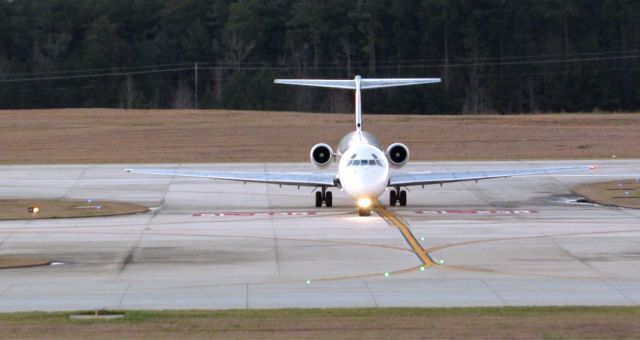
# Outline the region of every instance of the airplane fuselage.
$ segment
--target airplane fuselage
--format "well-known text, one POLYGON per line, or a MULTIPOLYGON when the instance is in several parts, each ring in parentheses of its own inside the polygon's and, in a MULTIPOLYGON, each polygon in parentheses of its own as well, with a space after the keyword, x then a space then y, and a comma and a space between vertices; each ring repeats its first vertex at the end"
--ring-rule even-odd
POLYGON ((363 199, 375 200, 386 191, 389 180, 390 166, 385 153, 381 150, 380 145, 376 138, 372 135, 364 131, 355 131, 346 135, 339 144, 337 152, 338 158, 338 175, 343 191, 356 201, 363 199))
POLYGON ((383 152, 379 149, 370 145, 360 145, 349 148, 345 154, 340 159, 338 167, 338 174, 342 187, 347 194, 356 200, 364 198, 376 199, 385 191, 389 181, 389 164, 383 152))

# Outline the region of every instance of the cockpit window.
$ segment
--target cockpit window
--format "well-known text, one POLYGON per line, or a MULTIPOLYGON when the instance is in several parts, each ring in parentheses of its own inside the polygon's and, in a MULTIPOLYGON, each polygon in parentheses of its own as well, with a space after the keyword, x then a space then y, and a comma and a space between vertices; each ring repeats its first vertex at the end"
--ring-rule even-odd
POLYGON ((376 165, 381 167, 383 166, 380 160, 376 159, 363 160, 359 160, 355 159, 356 160, 350 160, 347 164, 347 166, 372 166, 376 166, 376 165))

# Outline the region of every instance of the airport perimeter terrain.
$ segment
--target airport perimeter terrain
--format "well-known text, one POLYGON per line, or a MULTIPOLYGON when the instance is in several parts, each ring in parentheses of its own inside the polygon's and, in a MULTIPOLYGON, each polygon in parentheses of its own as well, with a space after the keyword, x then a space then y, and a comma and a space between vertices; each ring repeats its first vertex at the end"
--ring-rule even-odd
POLYGON ((217 311, 128 311, 126 318, 108 321, 99 320, 79 321, 69 319, 69 313, 26 313, 0 314, 1 337, 26 339, 30 338, 69 339, 103 338, 116 339, 213 338, 253 339, 257 338, 276 339, 405 339, 409 338, 432 339, 473 338, 532 339, 541 338, 548 339, 571 338, 612 339, 636 338, 640 331, 640 307, 503 307, 496 308, 392 308, 237 310, 217 311))
POLYGON ((6 337, 86 337, 183 337, 196 336, 245 337, 465 337, 640 337, 640 210, 588 203, 573 191, 576 186, 605 182, 616 200, 640 201, 637 183, 640 176, 640 114, 434 117, 364 115, 364 128, 380 137, 383 143, 406 142, 416 160, 402 170, 444 172, 572 165, 598 165, 596 170, 412 188, 407 207, 380 208, 372 217, 358 217, 348 196, 334 189, 334 208, 314 208, 310 189, 124 173, 127 167, 264 171, 313 171, 308 159, 309 148, 317 142, 337 143, 342 134, 352 130, 352 115, 333 115, 236 111, 49 110, 45 111, 0 111, 0 200, 67 200, 76 203, 69 209, 100 209, 102 202, 121 202, 150 208, 149 212, 128 215, 65 219, 21 219, 0 221, 0 255, 36 260, 48 265, 0 270, 0 337, 6 337), (69 320, 67 311, 128 310, 125 319, 105 322, 69 320))
MULTIPOLYGON (((281 112, 214 110, 124 110, 102 109, 70 109, 66 110, 0 110, 0 164, 156 163, 283 162, 308 162, 310 146, 322 142, 335 146, 343 135, 354 129, 354 114, 324 114, 281 112)), ((484 160, 580 159, 639 158, 640 114, 560 114, 493 116, 453 116, 375 115, 365 113, 363 117, 363 129, 377 136, 385 146, 395 142, 403 142, 410 148, 412 160, 435 161, 484 160)))

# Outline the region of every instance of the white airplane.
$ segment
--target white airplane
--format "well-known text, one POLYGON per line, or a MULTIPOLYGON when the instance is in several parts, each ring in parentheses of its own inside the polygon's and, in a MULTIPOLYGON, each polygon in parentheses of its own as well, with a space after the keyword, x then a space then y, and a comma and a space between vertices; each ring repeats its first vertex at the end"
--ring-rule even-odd
POLYGON ((315 207, 331 207, 333 203, 332 193, 328 188, 337 188, 342 190, 356 202, 360 216, 371 215, 373 203, 389 188, 389 205, 407 205, 407 192, 401 189, 411 186, 418 186, 526 175, 543 174, 586 169, 590 167, 575 167, 537 168, 492 171, 435 173, 429 172, 392 172, 390 168, 399 169, 409 161, 409 149, 403 143, 393 143, 383 150, 377 139, 371 134, 362 130, 361 90, 365 90, 399 86, 436 83, 440 82, 440 78, 380 79, 367 79, 357 76, 352 80, 286 79, 276 79, 274 83, 355 90, 355 130, 342 138, 335 152, 328 144, 322 143, 312 147, 310 153, 311 162, 317 167, 326 168, 334 161, 338 163, 338 172, 308 173, 201 171, 153 169, 126 169, 127 172, 160 175, 193 177, 284 185, 314 187, 321 190, 315 192, 315 207))

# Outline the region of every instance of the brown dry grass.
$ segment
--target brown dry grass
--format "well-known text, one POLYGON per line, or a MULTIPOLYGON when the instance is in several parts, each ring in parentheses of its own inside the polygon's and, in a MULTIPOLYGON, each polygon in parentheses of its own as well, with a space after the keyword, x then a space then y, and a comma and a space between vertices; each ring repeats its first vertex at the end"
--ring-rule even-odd
POLYGON ((50 262, 46 260, 36 258, 16 256, 4 256, 0 255, 0 269, 18 268, 27 267, 40 266, 49 264, 50 262))
POLYGON ((0 202, 0 220, 29 219, 64 218, 81 217, 109 216, 116 215, 140 213, 147 212, 148 208, 134 204, 115 202, 93 202, 89 203, 85 201, 75 200, 53 199, 48 200, 40 199, 2 199, 0 202), (28 207, 36 207, 40 210, 36 213, 32 213, 28 211, 28 207))
POLYGON ((379 338, 399 339, 412 338, 522 338, 526 339, 547 338, 638 338, 640 334, 640 307, 548 307, 528 308, 516 308, 392 309, 338 309, 230 311, 183 311, 161 312, 129 311, 125 319, 110 321, 70 321, 65 313, 21 313, 0 315, 0 337, 19 338, 147 338, 151 339, 168 338, 268 338, 272 339, 293 338, 299 339, 316 338, 372 339, 379 338))
POLYGON ((593 202, 603 205, 615 206, 640 209, 640 182, 636 180, 627 180, 623 181, 613 181, 580 185, 571 189, 576 193, 584 197, 593 202))
MULTIPOLYGON (((12 110, 0 111, 0 164, 199 162, 307 162, 310 147, 315 143, 326 142, 335 146, 343 135, 353 129, 353 114, 338 114, 213 110, 171 110, 54 109, 48 110, 12 110)), ((398 141, 409 145, 414 160, 465 160, 609 158, 614 155, 620 158, 640 158, 640 114, 555 114, 551 115, 487 116, 446 116, 364 115, 364 128, 378 136, 384 145, 398 141)))

